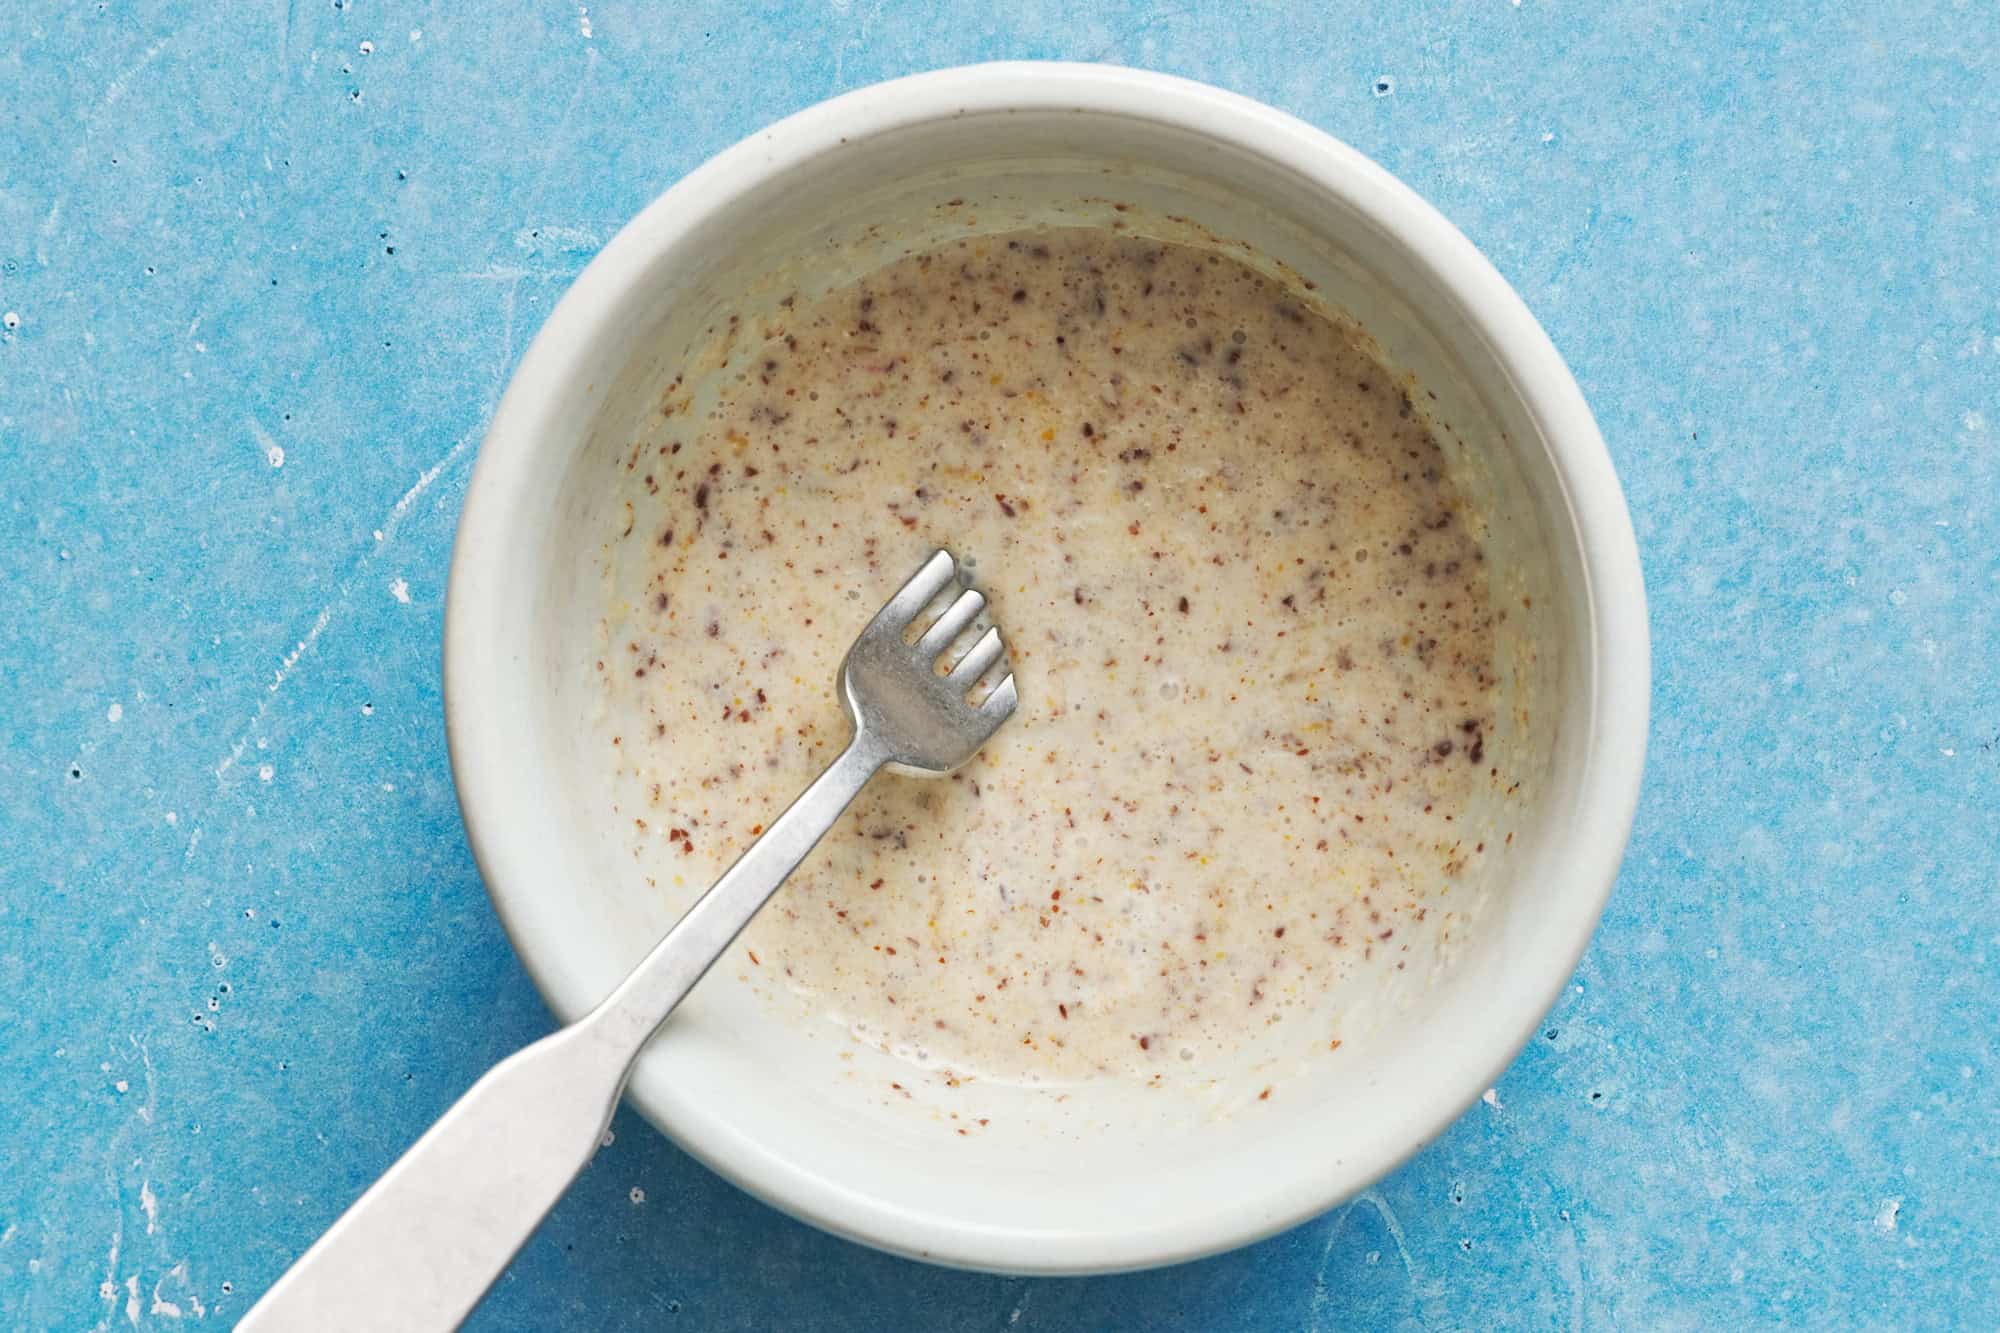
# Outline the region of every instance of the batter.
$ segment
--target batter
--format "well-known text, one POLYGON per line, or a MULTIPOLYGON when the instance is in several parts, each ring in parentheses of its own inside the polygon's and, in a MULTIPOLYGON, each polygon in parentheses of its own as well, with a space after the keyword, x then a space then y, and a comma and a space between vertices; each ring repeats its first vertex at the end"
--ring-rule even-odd
POLYGON ((669 391, 660 430, 624 462, 639 487, 623 556, 647 561, 646 597, 603 665, 606 688, 643 702, 645 733, 621 736, 610 758, 634 784, 634 856, 676 909, 689 904, 847 742, 847 721, 833 690, 840 658, 866 620, 936 546, 971 564, 1010 645, 1020 709, 963 772, 942 782, 881 775, 745 934, 733 971, 799 995, 859 1039, 955 1077, 1043 1082, 1185 1073, 1271 1024, 1315 1024, 1314 1003, 1353 962, 1399 949, 1398 927, 1449 905, 1452 883, 1483 850, 1454 827, 1470 793, 1493 780, 1482 739, 1493 725, 1495 628, 1477 519, 1407 392, 1350 332, 1253 270, 1209 252, 1080 228, 971 239, 894 263, 851 286, 783 311, 778 336, 731 359, 712 411, 669 391))

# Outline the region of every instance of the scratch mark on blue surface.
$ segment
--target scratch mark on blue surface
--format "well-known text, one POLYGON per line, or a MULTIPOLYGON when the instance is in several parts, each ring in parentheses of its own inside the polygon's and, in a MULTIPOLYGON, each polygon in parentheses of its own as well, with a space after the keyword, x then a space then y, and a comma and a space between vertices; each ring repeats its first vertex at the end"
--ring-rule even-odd
MULTIPOLYGON (((883 8, 884 0, 877 0, 868 13, 858 20, 852 33, 835 44, 834 54, 833 89, 838 90, 844 88, 844 57, 849 47, 865 42, 873 25, 879 18, 883 8)), ((836 12, 845 16, 849 6, 839 3, 835 3, 836 12)))
POLYGON ((218 784, 241 757, 265 716, 272 700, 282 688, 296 667, 309 653, 330 622, 334 611, 347 601, 348 584, 343 580, 336 599, 321 608, 312 625, 284 658, 266 686, 266 693, 226 754, 213 769, 218 784))
POLYGON ((131 80, 146 69, 159 55, 165 44, 163 39, 151 44, 139 59, 113 77, 92 114, 87 133, 94 132, 97 119, 121 102, 129 90, 131 80))
POLYGON ((153 1122, 157 1107, 157 1095, 155 1071, 147 1044, 137 1034, 129 1035, 130 1044, 140 1053, 145 1078, 146 1092, 145 1102, 134 1112, 138 1118, 149 1125, 153 1122))
POLYGON ((574 114, 591 89, 599 61, 597 50, 593 47, 586 50, 586 60, 584 72, 558 119, 529 186, 525 215, 531 218, 535 215, 541 201, 546 182, 558 155, 572 146, 566 140, 566 134, 574 114))
MULTIPOLYGON (((393 505, 380 530, 381 535, 377 543, 378 547, 390 539, 417 501, 439 478, 448 468, 458 460, 482 433, 482 429, 476 428, 462 436, 435 462, 421 472, 416 480, 393 505)), ((508 299, 508 333, 504 340, 501 359, 502 371, 511 359, 512 336, 511 332, 512 298, 511 293, 508 299)))
POLYGON ((1023 1280, 1015 1285, 1017 1296, 1007 1317, 1006 1324, 1009 1328, 1018 1326, 1032 1299, 1036 1287, 1023 1280))
POLYGON ((1554 1248, 1557 1271, 1569 1288, 1570 1300, 1570 1328, 1579 1333, 1585 1326, 1586 1289, 1578 1241, 1573 1225, 1566 1224, 1557 1236, 1554 1248))
POLYGON ((517 297, 521 283, 517 280, 508 286, 503 305, 504 311, 502 345, 497 374, 503 377, 512 363, 515 338, 515 322, 517 297))
MULTIPOLYGON (((99 1287, 100 1297, 105 1304, 105 1312, 95 1326, 96 1333, 105 1333, 115 1308, 117 1288, 116 1272, 122 1246, 123 1228, 123 1212, 121 1207, 117 1211, 106 1263, 105 1276, 99 1287)), ((116 1196, 115 1174, 107 1162, 106 1173, 107 1183, 111 1188, 115 1202, 116 1196)))
POLYGON ((1406 1241, 1404 1230, 1396 1214, 1377 1191, 1371 1190, 1357 1197, 1357 1202, 1367 1202, 1375 1208, 1394 1242, 1407 1277, 1414 1288, 1418 1278, 1406 1241))
POLYGON ((1601 213, 1601 205, 1594 203, 1589 207, 1584 223, 1572 241, 1562 251, 1545 280, 1545 284, 1555 284, 1585 254, 1601 213))
POLYGON ((1404 1230, 1394 1211, 1376 1190, 1369 1190, 1357 1196, 1334 1216, 1330 1224, 1318 1266, 1312 1300, 1308 1312, 1314 1333, 1321 1328, 1322 1311, 1327 1295, 1326 1269, 1331 1260, 1336 1243, 1344 1233, 1350 1214, 1364 1202, 1374 1208, 1395 1245, 1408 1285, 1415 1294, 1419 1278, 1408 1247, 1404 1230))
POLYGON ((467 270, 454 271, 443 274, 446 278, 468 282, 507 282, 533 278, 546 281, 567 281, 573 278, 579 270, 575 268, 524 267, 516 265, 493 264, 484 269, 475 271, 467 270))
POLYGON ((1194 13, 1192 8, 1184 7, 1176 9, 1147 12, 1145 19, 1119 32, 1113 40, 1081 58, 1087 61, 1100 64, 1115 55, 1129 57, 1139 39, 1194 13))
POLYGON ((1326 1237, 1315 1273, 1315 1280, 1312 1298, 1308 1311, 1312 1333, 1317 1333, 1321 1326, 1320 1316, 1327 1292, 1326 1270, 1331 1260, 1334 1247, 1344 1231, 1355 1204, 1350 1203, 1336 1212, 1328 1224, 1326 1237))
MULTIPOLYGON (((351 573, 336 586, 336 596, 319 609, 310 627, 280 662, 253 712, 239 728, 227 753, 211 769, 220 787, 257 735, 276 697, 336 617, 348 605, 355 582, 385 547, 409 512, 430 487, 465 454, 482 432, 479 427, 461 436, 438 460, 425 469, 389 510, 368 549, 357 559, 351 573)), ((507 293, 503 341, 496 373, 495 392, 512 358, 514 293, 518 288, 518 281, 507 293)), ((198 827, 186 853, 191 857, 200 835, 198 827)), ((492 393, 480 412, 482 420, 489 413, 492 393)))

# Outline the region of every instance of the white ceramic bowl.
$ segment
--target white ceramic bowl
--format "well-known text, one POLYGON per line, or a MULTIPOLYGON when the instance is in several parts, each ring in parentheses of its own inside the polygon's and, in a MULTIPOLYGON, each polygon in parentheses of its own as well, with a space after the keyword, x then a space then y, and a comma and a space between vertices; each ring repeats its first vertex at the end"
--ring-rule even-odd
POLYGON ((1169 1263, 1242 1244, 1308 1218, 1368 1185, 1436 1134, 1486 1089, 1532 1034, 1579 959, 1613 883, 1638 792, 1648 709, 1648 639, 1634 535, 1606 450, 1570 373, 1519 298, 1467 240, 1411 191, 1354 151, 1301 122, 1227 92, 1155 74, 1082 65, 1000 64, 928 74, 861 90, 807 110, 720 154, 645 210, 582 273, 527 352, 500 405, 470 482, 451 570, 444 664, 450 750, 466 826, 498 912, 537 984, 565 1020, 589 1008, 670 922, 678 907, 644 888, 613 815, 608 739, 623 723, 591 672, 624 592, 611 544, 625 500, 615 463, 674 375, 714 360, 703 330, 724 312, 768 310, 783 291, 838 283, 925 241, 1046 222, 1125 225, 1167 238, 1230 246, 1360 319, 1391 366, 1411 373, 1489 527, 1490 569, 1510 615, 1500 648, 1504 717, 1489 744, 1520 787, 1467 819, 1494 834, 1495 852, 1455 901, 1456 935, 1425 937, 1417 968, 1360 973, 1327 1001, 1347 1039, 1332 1053, 1321 1034, 1294 1047, 1255 1042, 1205 1081, 1153 1092, 1114 1085, 946 1092, 804 1012, 758 997, 724 965, 707 979, 640 1062, 629 1096, 654 1123, 716 1171, 790 1213, 870 1245, 943 1263, 1019 1273, 1094 1272, 1169 1263), (977 1136, 953 1132, 953 1108, 991 1121, 977 1136), (883 1095, 898 1072, 915 1097, 883 1095))

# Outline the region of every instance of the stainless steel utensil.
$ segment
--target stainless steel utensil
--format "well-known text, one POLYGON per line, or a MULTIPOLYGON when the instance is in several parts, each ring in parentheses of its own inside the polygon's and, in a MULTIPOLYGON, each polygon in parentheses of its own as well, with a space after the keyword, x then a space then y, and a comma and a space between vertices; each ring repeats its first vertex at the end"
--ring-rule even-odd
POLYGON ((439 1330, 454 1327, 467 1315, 590 1158, 615 1108, 634 1061, 651 1036, 883 765, 915 776, 943 776, 967 761, 1014 710, 1018 698, 1011 673, 975 704, 970 693, 1005 656, 999 629, 991 627, 948 667, 942 657, 978 616, 985 598, 965 589, 916 634, 920 615, 957 581, 957 563, 941 549, 885 605, 851 646, 840 671, 840 688, 855 729, 845 750, 694 905, 611 994, 584 1017, 502 1061, 476 1083, 284 1274, 238 1325, 239 1330, 439 1330))

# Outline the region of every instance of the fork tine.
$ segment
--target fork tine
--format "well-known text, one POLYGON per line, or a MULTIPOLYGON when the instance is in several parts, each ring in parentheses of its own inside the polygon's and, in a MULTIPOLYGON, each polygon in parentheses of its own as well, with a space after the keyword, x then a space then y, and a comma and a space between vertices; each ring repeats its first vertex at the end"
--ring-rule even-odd
POLYGON ((933 553, 919 569, 884 606, 875 619, 875 624, 906 626, 956 575, 956 562, 948 551, 940 549, 933 553))
POLYGON ((1013 675, 1009 673, 999 683, 979 705, 977 711, 996 724, 1006 719, 1014 710, 1019 700, 1013 675))
POLYGON ((974 618, 985 604, 985 598, 980 592, 968 589, 949 605, 933 624, 923 633, 915 648, 921 660, 930 661, 940 655, 974 618))
POLYGON ((969 689, 1002 656, 1004 649, 999 629, 990 627, 952 668, 947 678, 950 685, 956 688, 969 689))

